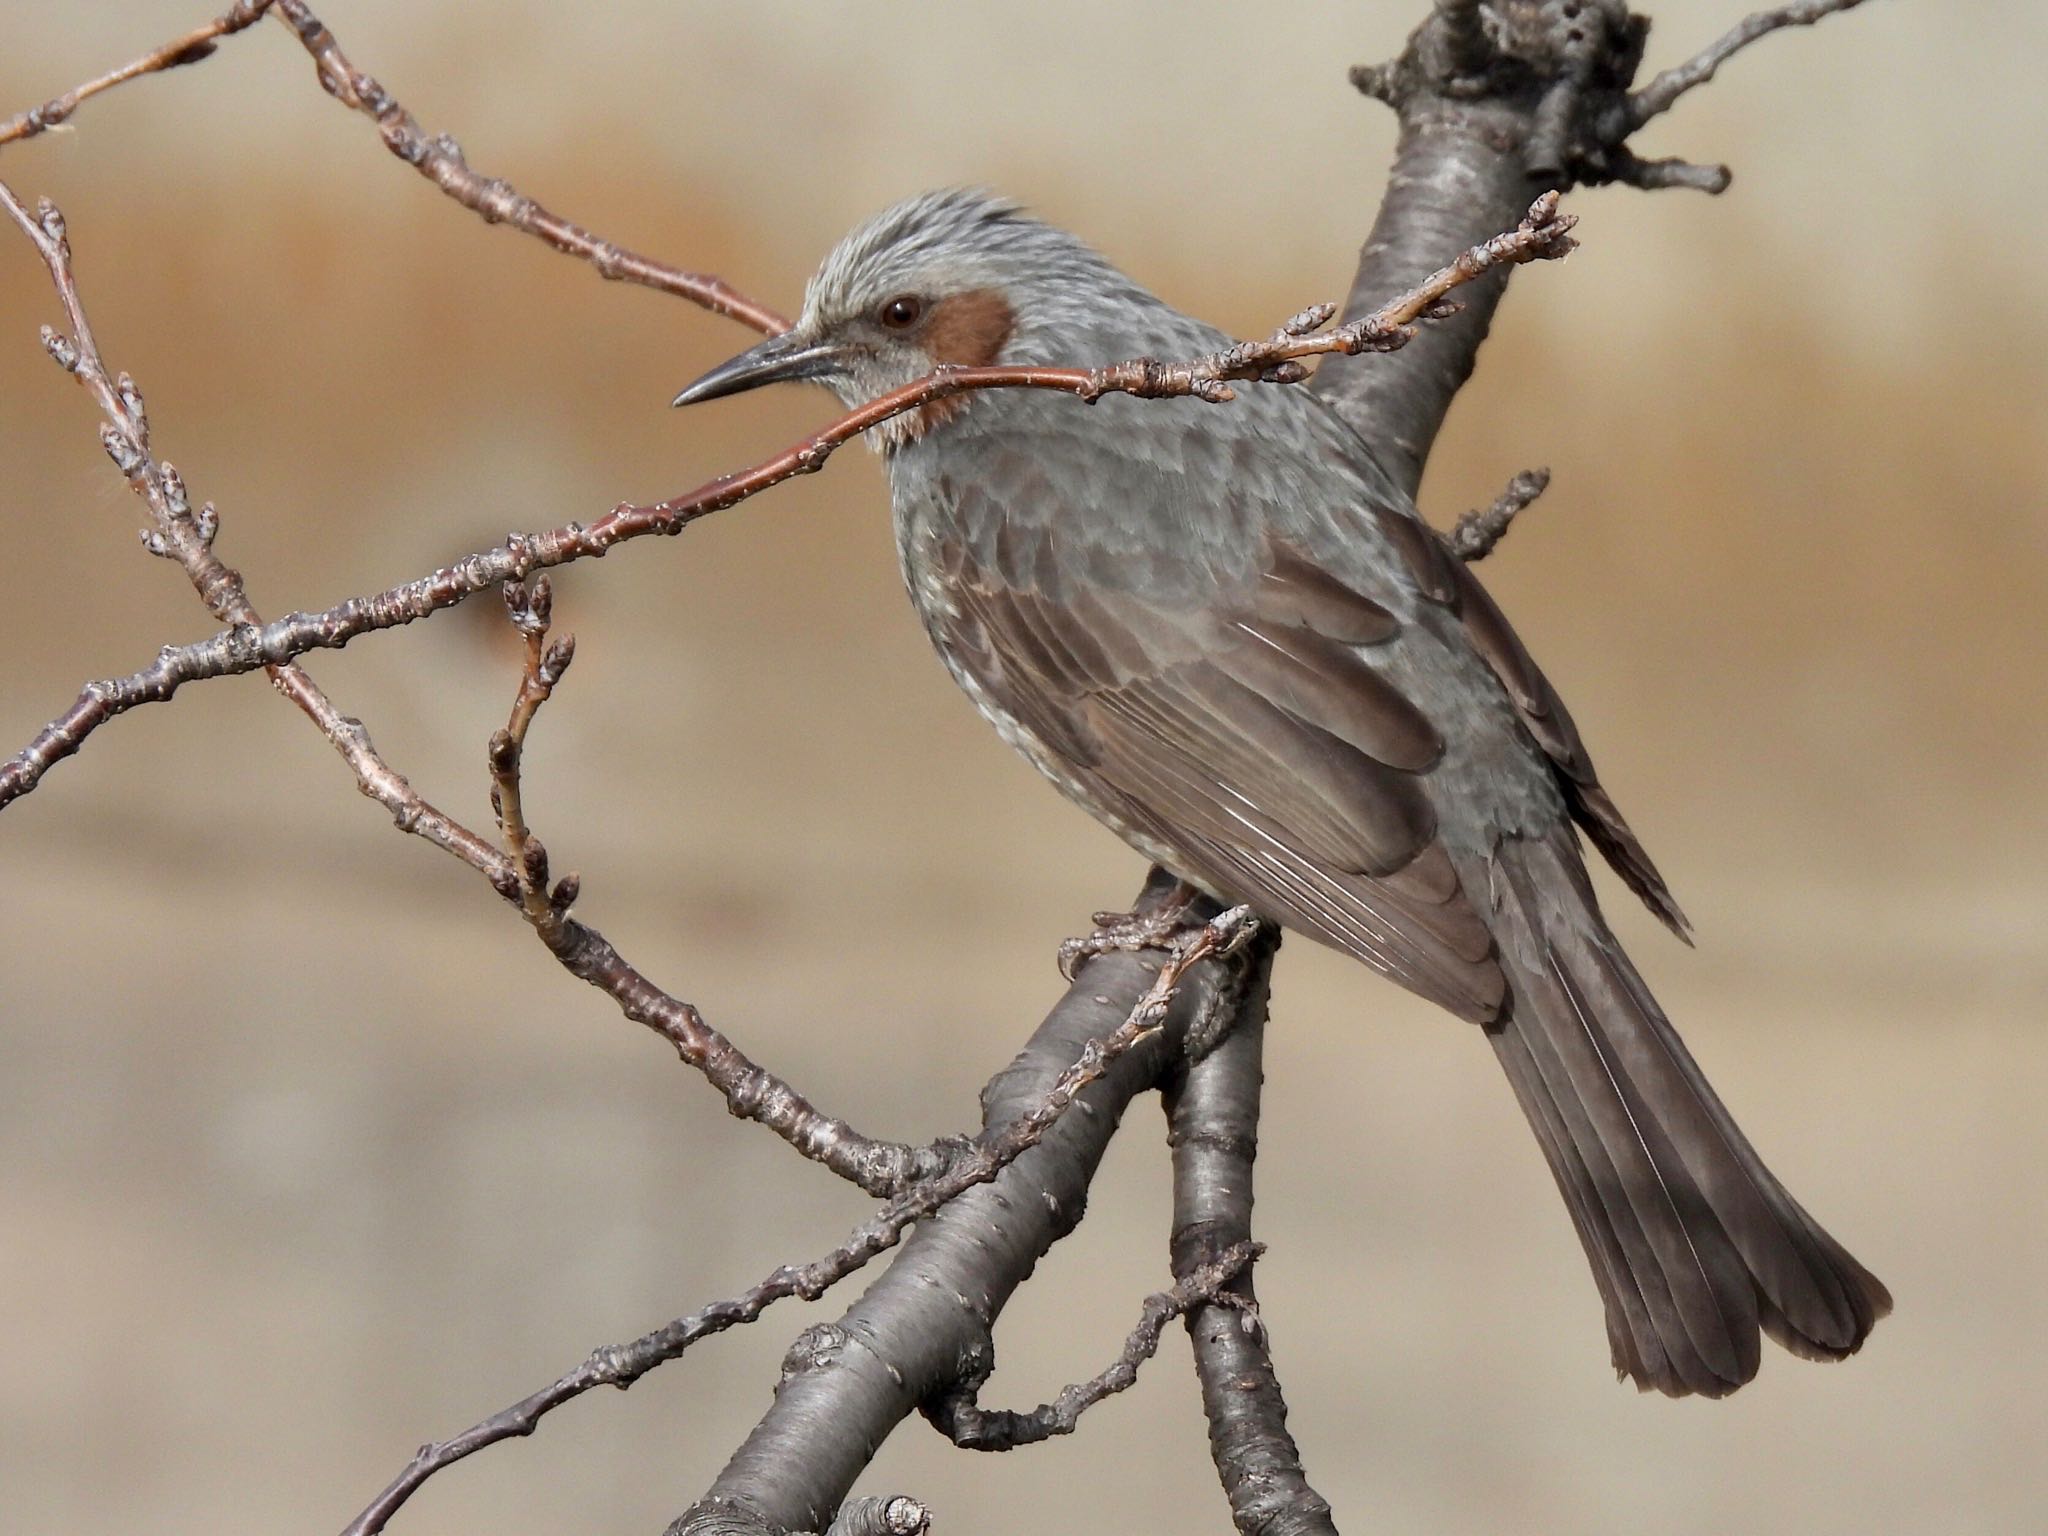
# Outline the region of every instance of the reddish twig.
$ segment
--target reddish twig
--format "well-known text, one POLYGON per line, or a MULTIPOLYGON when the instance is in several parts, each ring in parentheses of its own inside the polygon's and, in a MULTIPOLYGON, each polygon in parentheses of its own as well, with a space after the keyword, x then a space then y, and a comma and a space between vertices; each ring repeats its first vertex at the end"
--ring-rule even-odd
POLYGON ((271 6, 273 0, 239 0, 224 14, 173 39, 146 54, 67 91, 0 124, 0 144, 33 137, 64 122, 87 99, 137 77, 201 61, 213 53, 218 39, 251 27, 271 6))
POLYGON ((1231 1306, 1230 1286, 1263 1251, 1262 1245, 1248 1241, 1233 1245, 1215 1259, 1195 1266, 1170 1289, 1145 1298, 1138 1324, 1130 1331, 1116 1361, 1092 1378, 1065 1386, 1051 1401, 1028 1411, 982 1409, 975 1400, 980 1383, 966 1383, 924 1407, 927 1419, 959 1447, 985 1451, 1004 1451, 1074 1432, 1082 1415, 1097 1403, 1134 1385, 1141 1366, 1156 1354, 1168 1323, 1206 1305, 1231 1306))
POLYGON ((1135 1045, 1160 1028, 1187 974, 1201 961, 1231 956, 1259 930, 1246 908, 1234 908, 1185 933, 1169 947, 1153 981, 1117 1030, 1088 1044, 1032 1109, 994 1133, 973 1140, 953 1168, 894 1197, 828 1254, 801 1266, 781 1266, 739 1295, 701 1308, 625 1345, 599 1349, 574 1371, 448 1440, 423 1445, 405 1469, 345 1528, 344 1536, 374 1536, 421 1485, 442 1469, 501 1440, 531 1434, 545 1415, 598 1386, 625 1388, 706 1336, 755 1321, 770 1305, 794 1295, 813 1300, 898 1242, 907 1228, 929 1217, 965 1191, 988 1182, 1044 1137, 1086 1088, 1135 1045))
POLYGON ((623 248, 546 209, 501 179, 482 175, 469 166, 457 142, 445 135, 428 135, 413 116, 371 75, 354 68, 331 32, 303 0, 276 0, 275 12, 313 58, 321 85, 332 97, 374 121, 387 148, 458 203, 492 223, 502 223, 588 262, 604 278, 638 284, 679 297, 772 335, 788 329, 788 320, 715 276, 685 271, 623 248))
POLYGON ((1060 391, 1090 402, 1109 394, 1228 401, 1231 380, 1299 381, 1299 360, 1312 356, 1396 351, 1414 335, 1416 324, 1448 314, 1447 297, 1459 287, 1506 265, 1561 257, 1573 248, 1573 217, 1560 213, 1555 193, 1539 198, 1517 228, 1474 246, 1409 290, 1356 321, 1328 329, 1334 306, 1320 305, 1300 312, 1265 340, 1238 344, 1207 357, 1176 363, 1140 358, 1093 368, 945 367, 843 415, 822 430, 745 470, 717 478, 681 496, 650 504, 622 504, 593 522, 515 536, 407 583, 318 612, 297 612, 266 625, 237 625, 203 642, 162 651, 154 664, 127 677, 90 683, 73 705, 0 769, 0 807, 32 788, 51 764, 76 751, 92 730, 126 709, 170 698, 184 683, 278 665, 314 649, 337 649, 362 635, 418 621, 488 589, 579 560, 600 557, 620 543, 651 535, 673 535, 705 516, 724 510, 799 475, 818 471, 838 448, 894 417, 944 398, 981 389, 1032 388, 1060 391))

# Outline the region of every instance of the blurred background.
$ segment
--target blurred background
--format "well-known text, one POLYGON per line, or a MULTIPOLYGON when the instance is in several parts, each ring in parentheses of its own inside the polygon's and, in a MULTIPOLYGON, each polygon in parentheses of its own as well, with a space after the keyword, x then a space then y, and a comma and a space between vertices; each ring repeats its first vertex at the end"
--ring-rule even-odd
MULTIPOLYGON (((1484 574, 1571 702, 1611 785, 1699 925, 1687 953, 1622 897, 1613 915, 1724 1095, 1787 1183, 1895 1289, 1899 1312, 1855 1363, 1821 1370, 1772 1351, 1759 1382, 1723 1404, 1642 1399, 1610 1380, 1597 1298, 1564 1212, 1481 1038, 1351 965, 1296 942, 1281 956, 1260 1175, 1261 1289, 1309 1472, 1350 1527, 1390 1532, 2020 1531, 2041 1522, 2048 970, 2047 445, 2043 11, 1984 0, 1966 7, 1881 3, 1746 52, 1640 146, 1735 164, 1730 195, 1577 193, 1584 250, 1519 278, 1432 464, 1423 505, 1444 523, 1532 463, 1558 478, 1484 574)), ((218 1533, 334 1530, 427 1438, 448 1435, 615 1341, 833 1245, 866 1203, 723 1108, 660 1044, 564 975, 472 873, 386 825, 307 724, 254 677, 207 684, 113 725, 0 820, 0 1529, 218 1533)), ((975 1093, 1056 997, 1055 943, 1136 890, 1141 863, 1013 760, 935 665, 898 586, 877 465, 851 450, 820 476, 558 578, 557 612, 580 657, 530 750, 529 806, 594 924, 761 1059, 867 1130, 918 1139, 971 1124, 975 1093)), ((1392 6, 612 4, 330 2, 322 12, 353 57, 485 169, 625 244, 726 276, 786 310, 823 249, 882 202, 937 183, 992 183, 1089 236, 1151 286, 1241 335, 1345 287, 1390 157, 1392 117, 1346 87, 1344 67, 1394 53, 1422 0, 1392 6)), ((496 538, 679 490, 770 452, 829 415, 824 396, 783 390, 676 416, 667 397, 748 333, 483 225, 403 170, 268 23, 206 62, 91 102, 66 130, 0 153, 0 176, 64 206, 103 348, 146 387, 159 448, 222 513, 220 547, 270 614, 388 585, 496 538)), ((0 237, 0 515, 9 549, 0 738, 14 751, 79 688, 212 628, 179 575, 137 550, 140 510, 103 459, 94 411, 34 343, 56 308, 26 243, 0 237)), ((399 1531, 654 1531, 699 1493, 765 1406, 783 1348, 855 1291, 770 1317, 443 1476, 398 1520, 399 1531)), ((907 1425, 864 1485, 925 1498, 944 1532, 1030 1532, 1057 1518, 1085 1530, 1227 1528, 1178 1331, 1138 1385, 1051 1446, 977 1459, 907 1425)), ((1092 1216, 1004 1315, 990 1401, 1026 1407, 1104 1363, 1165 1270, 1167 1168, 1155 1111, 1140 1103, 1094 1191, 1092 1216)), ((483 746, 516 682, 501 608, 489 599, 309 666, 431 799, 484 824, 483 746)), ((0 29, 0 113, 22 109, 200 20, 204 5, 13 6, 0 29)), ((1731 25, 1748 0, 1660 0, 1653 68, 1731 25)))

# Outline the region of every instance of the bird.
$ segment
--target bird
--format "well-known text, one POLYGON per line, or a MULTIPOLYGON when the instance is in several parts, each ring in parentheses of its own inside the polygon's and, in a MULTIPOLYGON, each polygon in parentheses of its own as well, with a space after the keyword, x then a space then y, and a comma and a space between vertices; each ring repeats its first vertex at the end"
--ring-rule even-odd
MULTIPOLYGON (((1795 1201, 1744 1138, 1608 925, 1589 879, 1580 838, 1681 938, 1687 919, 1597 775, 1571 714, 1486 590, 1429 526, 1356 429, 1298 383, 1248 381, 1227 404, 1007 389, 937 398, 868 431, 886 466, 902 578, 940 659, 983 716, 1056 787, 1145 856, 1198 890, 1336 948, 1484 1031, 1562 1191, 1601 1296, 1616 1375, 1668 1395, 1724 1396, 1756 1376, 1764 1335, 1798 1356, 1826 1361, 1852 1355, 1892 1304, 1888 1291, 1795 1201)), ((1160 300, 1075 236, 982 189, 947 189, 900 201, 847 234, 816 269, 794 326, 711 370, 674 398, 688 406, 778 382, 812 380, 855 408, 946 365, 1091 366, 1130 358, 1194 359, 1231 345, 1229 336, 1160 300)))

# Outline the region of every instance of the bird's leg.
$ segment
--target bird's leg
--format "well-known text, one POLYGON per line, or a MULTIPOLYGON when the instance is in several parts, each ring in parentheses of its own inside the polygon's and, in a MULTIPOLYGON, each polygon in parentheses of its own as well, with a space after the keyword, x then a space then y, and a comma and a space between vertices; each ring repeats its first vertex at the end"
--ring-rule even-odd
POLYGON ((1094 931, 1085 936, 1065 939, 1058 948, 1058 965, 1063 978, 1072 983, 1083 963, 1104 953, 1170 948, 1178 935, 1200 922, 1194 909, 1204 896, 1192 883, 1180 878, 1153 910, 1105 911, 1093 913, 1094 931))

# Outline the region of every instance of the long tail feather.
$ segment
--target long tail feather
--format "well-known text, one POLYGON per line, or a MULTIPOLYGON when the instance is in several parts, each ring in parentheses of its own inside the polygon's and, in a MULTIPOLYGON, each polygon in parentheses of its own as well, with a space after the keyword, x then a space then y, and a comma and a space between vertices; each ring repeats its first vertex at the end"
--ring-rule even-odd
POLYGON ((1575 849, 1563 835, 1551 841, 1508 841, 1486 874, 1488 900, 1511 997, 1488 1033, 1568 1204, 1603 1296, 1616 1368, 1647 1390, 1721 1397, 1748 1381, 1758 1370, 1760 1332, 1805 1358, 1834 1359, 1853 1353, 1892 1303, 1884 1287, 1805 1213, 1752 1150, 1600 917, 1575 849))

